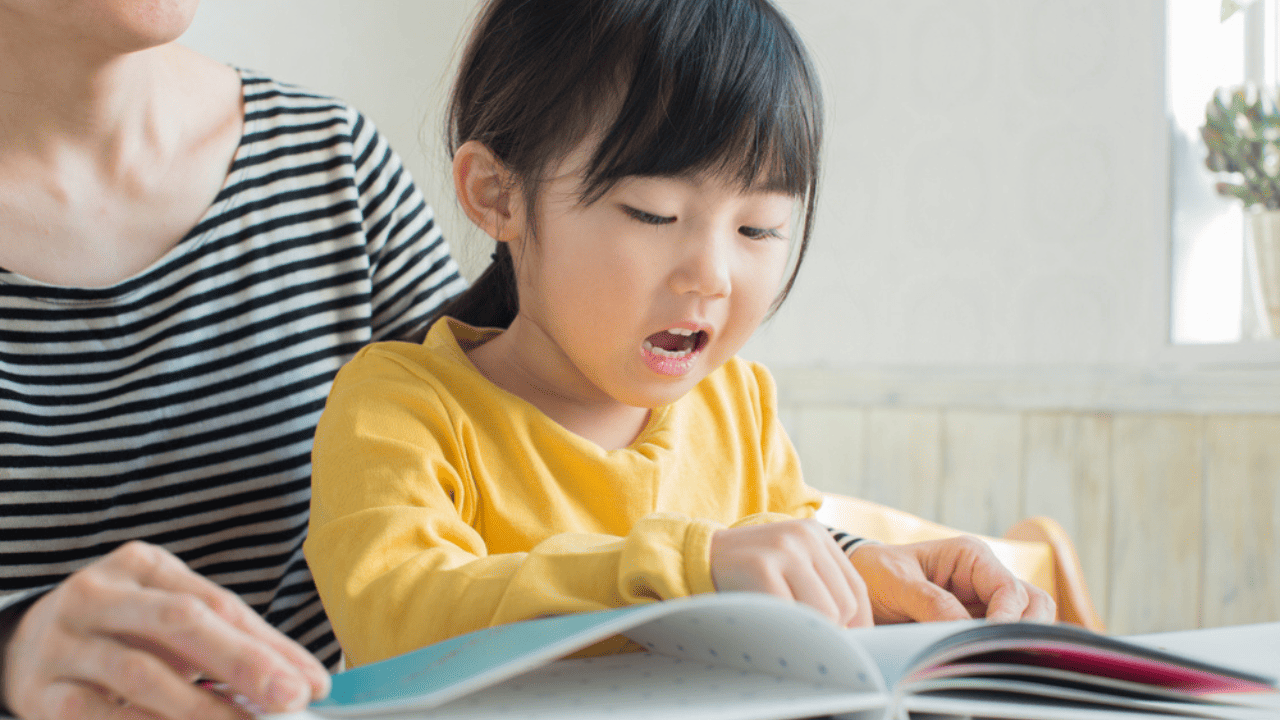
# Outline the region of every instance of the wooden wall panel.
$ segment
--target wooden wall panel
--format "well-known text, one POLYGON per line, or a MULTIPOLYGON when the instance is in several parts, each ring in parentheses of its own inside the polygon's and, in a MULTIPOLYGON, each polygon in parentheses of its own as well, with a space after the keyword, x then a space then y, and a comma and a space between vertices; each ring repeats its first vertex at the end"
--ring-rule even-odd
POLYGON ((942 493, 941 522, 965 531, 999 537, 1022 517, 1022 418, 1020 413, 1009 412, 949 410, 943 414, 941 487, 942 493))
POLYGON ((1280 620, 1280 418, 1272 416, 1211 416, 1206 423, 1206 514, 1203 625, 1208 626, 1280 620))
POLYGON ((1111 436, 1112 420, 1108 414, 1069 412, 1030 412, 1024 416, 1024 514, 1049 516, 1059 522, 1074 541, 1091 595, 1104 622, 1108 622, 1108 598, 1111 584, 1110 555, 1112 509, 1110 499, 1111 436))
POLYGON ((808 481, 820 489, 868 498, 964 530, 999 535, 1016 520, 1029 515, 1047 515, 1060 522, 1074 540, 1095 602, 1111 633, 1131 633, 1280 620, 1280 415, 1202 415, 1128 412, 1114 415, 1083 410, 981 410, 793 403, 782 411, 798 448, 808 481))
POLYGON ((865 498, 901 509, 938 522, 941 515, 940 477, 941 473, 940 428, 940 412, 933 410, 886 408, 870 408, 866 415, 866 438, 863 483, 865 498))
POLYGON ((854 496, 865 496, 867 491, 864 482, 865 411, 859 408, 822 406, 808 406, 794 413, 795 440, 806 482, 817 489, 854 496))
POLYGON ((1202 418, 1182 415, 1122 415, 1114 417, 1112 448, 1112 584, 1106 612, 1112 632, 1124 634, 1198 627, 1203 543, 1202 418))

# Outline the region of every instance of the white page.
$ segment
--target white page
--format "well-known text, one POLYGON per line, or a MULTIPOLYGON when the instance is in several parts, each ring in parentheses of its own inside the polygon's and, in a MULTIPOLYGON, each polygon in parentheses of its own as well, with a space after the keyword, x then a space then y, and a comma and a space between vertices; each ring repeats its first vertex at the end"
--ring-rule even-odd
MULTIPOLYGON (((381 720, 420 718, 424 720, 473 720, 477 718, 502 718, 506 720, 568 720, 575 717, 606 718, 610 720, 637 720, 651 718, 690 720, 776 720, 869 710, 871 718, 883 716, 883 694, 852 691, 827 684, 804 682, 790 678, 769 676, 650 653, 632 653, 605 657, 559 661, 433 709, 375 716, 381 720)), ((305 713, 273 716, 273 720, 319 720, 321 716, 305 713)))
POLYGON ((651 619, 624 634, 653 652, 694 661, 722 665, 738 670, 788 677, 802 681, 838 684, 848 689, 878 694, 886 694, 886 687, 871 656, 817 611, 797 603, 782 613, 773 601, 759 604, 740 603, 734 606, 705 605, 695 610, 651 619))
MULTIPOLYGON (((832 624, 811 608, 757 593, 731 593, 656 603, 598 616, 568 616, 540 623, 523 623, 495 628, 434 646, 418 657, 403 656, 389 663, 367 667, 378 670, 347 690, 369 688, 376 698, 387 687, 399 691, 395 697, 339 708, 314 708, 311 715, 273 716, 279 719, 316 717, 438 717, 427 708, 468 701, 489 702, 498 695, 494 683, 502 683, 507 696, 527 678, 547 670, 537 668, 553 659, 552 652, 562 655, 617 633, 690 661, 684 668, 698 668, 714 663, 759 690, 784 678, 803 687, 830 687, 831 692, 815 693, 815 703, 826 695, 837 694, 843 699, 836 705, 815 707, 814 714, 828 713, 841 708, 873 707, 886 702, 886 695, 873 661, 860 649, 850 644, 832 624), (532 651, 523 648, 515 657, 506 658, 504 639, 529 637, 537 638, 532 651), (466 681, 438 682, 454 667, 447 662, 465 660, 466 681), (554 635, 544 639, 548 628, 575 627, 576 639, 554 635), (432 679, 430 695, 404 694, 401 688, 414 689, 432 679), (494 652, 505 659, 500 664, 493 661, 494 652)), ((515 704, 529 712, 539 705, 530 696, 515 704)), ((722 714, 730 709, 722 703, 713 703, 722 714)), ((565 706, 557 705, 555 713, 565 713, 565 706)))
POLYGON ((577 716, 618 720, 638 720, 652 718, 691 720, 782 720, 881 707, 887 701, 883 695, 849 690, 828 684, 810 683, 778 676, 774 677, 650 653, 636 653, 592 659, 562 661, 436 709, 429 716, 431 720, 460 720, 482 717, 529 720, 565 720, 577 716))
POLYGON ((962 620, 949 622, 927 623, 911 623, 878 626, 871 628, 856 628, 843 631, 847 637, 865 650, 877 665, 886 685, 891 689, 904 676, 922 651, 943 638, 986 622, 982 620, 962 620))

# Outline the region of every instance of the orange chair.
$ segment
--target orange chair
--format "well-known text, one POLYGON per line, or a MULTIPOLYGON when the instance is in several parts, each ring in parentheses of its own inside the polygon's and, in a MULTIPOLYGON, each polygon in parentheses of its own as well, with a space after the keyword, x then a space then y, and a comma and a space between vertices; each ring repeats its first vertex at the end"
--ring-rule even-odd
MULTIPOLYGON (((1105 632, 1105 626, 1091 599, 1073 543, 1063 528, 1050 517, 1037 516, 1024 519, 1009 529, 1003 539, 976 535, 990 546, 998 557, 1016 576, 1048 592, 1057 603, 1058 619, 1098 632, 1105 632)), ((815 518, 824 524, 846 530, 856 535, 894 544, 899 544, 952 537, 968 534, 953 528, 931 522, 910 513, 869 501, 831 493, 824 493, 824 501, 815 518)))

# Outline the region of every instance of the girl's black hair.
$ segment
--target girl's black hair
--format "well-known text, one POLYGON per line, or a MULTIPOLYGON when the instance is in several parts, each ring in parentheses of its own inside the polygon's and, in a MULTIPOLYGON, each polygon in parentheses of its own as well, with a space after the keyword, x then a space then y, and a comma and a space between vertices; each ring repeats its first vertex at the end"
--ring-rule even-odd
MULTIPOLYGON (((704 171, 737 179, 744 188, 784 192, 803 200, 803 225, 795 266, 773 308, 789 294, 808 244, 816 197, 822 129, 822 102, 818 83, 805 49, 791 25, 769 0, 491 0, 480 15, 464 53, 447 114, 450 155, 471 139, 484 143, 510 171, 526 201, 531 229, 542 176, 592 132, 602 137, 587 168, 579 196, 585 204, 596 201, 618 181, 629 176, 676 177, 704 171)), ((469 289, 440 311, 475 326, 508 327, 518 311, 514 269, 507 243, 499 243, 493 262, 469 289)))

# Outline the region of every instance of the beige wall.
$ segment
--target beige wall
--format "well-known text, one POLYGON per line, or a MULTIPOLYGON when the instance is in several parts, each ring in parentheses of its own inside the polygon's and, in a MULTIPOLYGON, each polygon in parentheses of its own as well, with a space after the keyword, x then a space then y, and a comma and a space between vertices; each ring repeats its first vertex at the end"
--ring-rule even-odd
POLYGON ((1178 395, 1179 385, 1134 378, 1112 379, 1112 388, 1129 387, 1127 402, 1111 402, 1115 409, 1037 407, 1026 387, 1010 391, 1010 382, 983 378, 951 380, 949 394, 938 389, 949 384, 935 377, 935 387, 924 392, 902 377, 783 373, 778 378, 783 417, 800 453, 808 481, 820 489, 859 496, 898 507, 963 530, 997 536, 1023 516, 1045 514, 1059 521, 1074 538, 1096 606, 1112 632, 1133 633, 1278 620, 1280 607, 1280 414, 1183 410, 1139 411, 1132 406, 1194 405, 1178 395))

